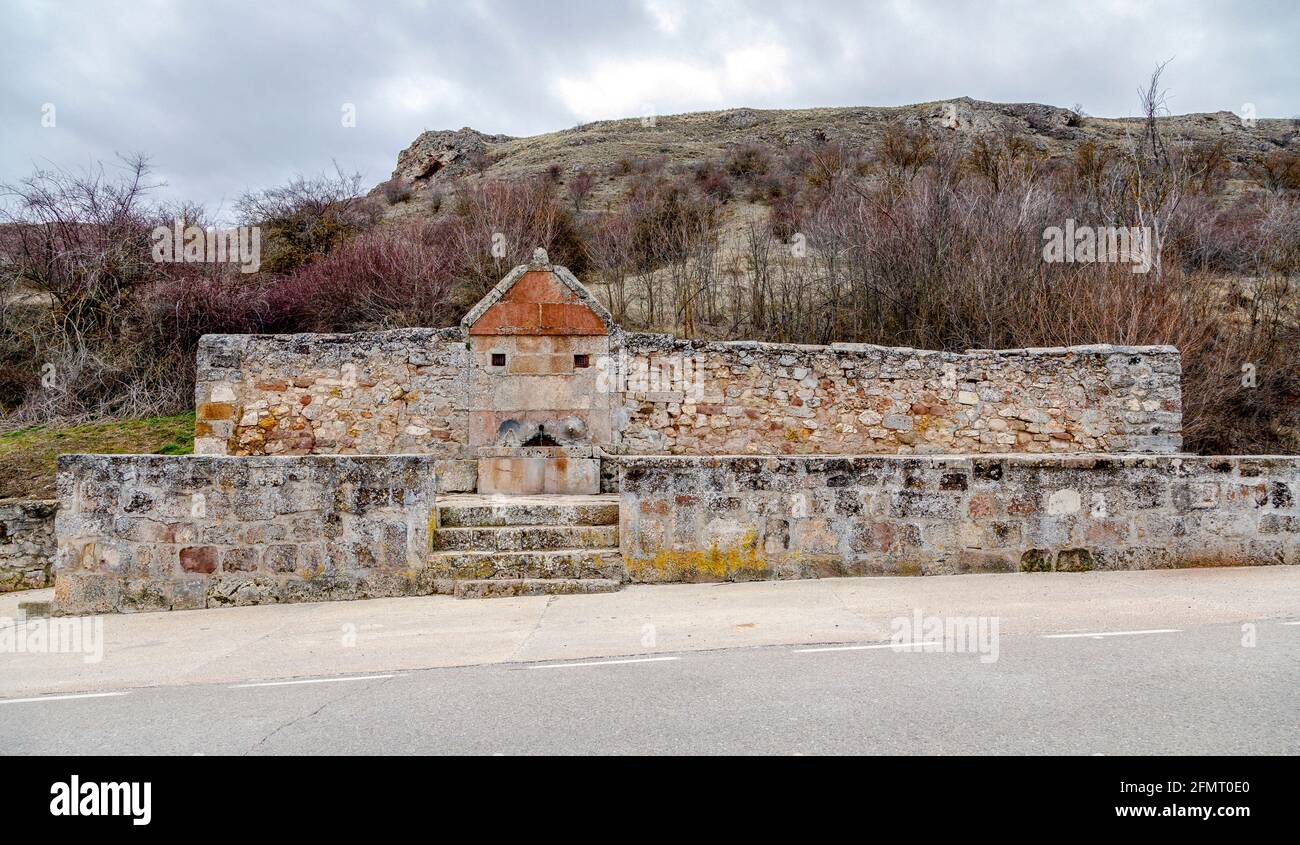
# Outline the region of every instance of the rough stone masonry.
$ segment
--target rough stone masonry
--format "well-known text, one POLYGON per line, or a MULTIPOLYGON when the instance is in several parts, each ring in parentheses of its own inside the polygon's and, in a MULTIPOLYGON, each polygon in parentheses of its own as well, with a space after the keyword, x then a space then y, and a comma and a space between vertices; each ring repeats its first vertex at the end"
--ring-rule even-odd
POLYGON ((859 575, 910 575, 1168 568, 1300 563, 1300 462, 1294 458, 1121 455, 1117 456, 1007 456, 859 457, 637 457, 619 462, 623 551, 629 580, 644 582, 792 578, 859 575))
MULTIPOLYGON (((1180 356, 1175 348, 1097 346, 946 353, 861 345, 804 346, 742 342, 693 342, 658 335, 616 334, 595 344, 588 338, 545 338, 545 351, 519 361, 522 337, 474 347, 462 329, 418 329, 344 335, 206 336, 199 345, 197 451, 210 454, 430 454, 448 461, 472 459, 475 447, 490 442, 501 420, 525 412, 581 414, 603 448, 613 454, 834 454, 1138 452, 1174 454, 1181 446, 1180 356), (687 370, 692 383, 640 383, 630 372, 662 373, 687 370), (580 376, 570 356, 588 354, 591 383, 581 391, 559 390, 580 376), (555 388, 537 390, 540 376, 522 373, 525 366, 558 367, 555 388), (491 354, 504 358, 501 373, 491 372, 491 354), (530 409, 539 402, 567 407, 530 409)), ((457 489, 473 489, 462 476, 457 489)))
POLYGON ((56 548, 54 525, 57 502, 27 499, 0 499, 0 592, 41 588, 48 586, 56 548))
POLYGON ((205 456, 69 455, 60 456, 56 604, 62 612, 143 611, 432 593, 437 586, 425 580, 436 483, 433 459, 421 456, 319 456, 230 458, 205 456))
MULTIPOLYGON (((204 337, 198 352, 196 456, 68 456, 61 459, 56 587, 60 612, 144 610, 451 591, 438 521, 438 499, 454 493, 618 495, 618 530, 532 530, 538 539, 600 534, 600 547, 576 556, 560 547, 476 552, 474 571, 503 579, 528 567, 492 555, 531 554, 529 561, 596 560, 602 581, 728 580, 846 575, 1107 569, 1298 562, 1300 457, 1205 457, 1181 455, 1180 355, 1175 348, 1094 346, 948 353, 852 344, 816 346, 694 341, 624 332, 583 284, 540 252, 512 271, 456 327, 363 333, 204 337), (622 553, 612 570, 605 543, 622 553)), ((475 581, 457 594, 500 595, 511 591, 475 581)), ((487 528, 460 533, 498 543, 487 528)))

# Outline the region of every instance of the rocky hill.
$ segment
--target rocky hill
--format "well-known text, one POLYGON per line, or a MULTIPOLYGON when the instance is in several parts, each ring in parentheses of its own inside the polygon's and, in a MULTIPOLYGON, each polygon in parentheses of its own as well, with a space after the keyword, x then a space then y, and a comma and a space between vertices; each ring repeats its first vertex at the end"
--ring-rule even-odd
MULTIPOLYGON (((662 157, 667 165, 688 165, 721 156, 738 144, 757 143, 780 149, 837 141, 866 146, 879 139, 891 124, 954 133, 964 145, 980 135, 1011 133, 1022 137, 1049 157, 1069 156, 1084 141, 1120 145, 1141 130, 1140 118, 1093 118, 1068 109, 1033 103, 1001 104, 963 98, 898 107, 860 107, 783 110, 736 109, 594 122, 531 137, 488 135, 469 128, 424 132, 399 155, 391 182, 413 190, 416 196, 453 189, 457 179, 471 175, 505 180, 558 167, 562 176, 585 169, 604 175, 616 172, 619 162, 662 157)), ((1236 114, 1223 111, 1160 118, 1172 138, 1190 144, 1223 142, 1226 155, 1237 171, 1247 160, 1279 149, 1300 150, 1300 119, 1260 119, 1248 128, 1236 114)), ((617 178, 605 180, 604 191, 617 188, 617 178)))

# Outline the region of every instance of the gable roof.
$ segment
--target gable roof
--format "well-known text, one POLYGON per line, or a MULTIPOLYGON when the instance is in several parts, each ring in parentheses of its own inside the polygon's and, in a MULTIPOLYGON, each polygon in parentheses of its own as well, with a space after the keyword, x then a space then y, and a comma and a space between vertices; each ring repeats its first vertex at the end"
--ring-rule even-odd
POLYGON ((534 334, 601 335, 610 333, 616 326, 609 312, 565 267, 552 265, 544 249, 536 248, 528 264, 519 265, 508 274, 465 315, 460 324, 471 334, 534 334))

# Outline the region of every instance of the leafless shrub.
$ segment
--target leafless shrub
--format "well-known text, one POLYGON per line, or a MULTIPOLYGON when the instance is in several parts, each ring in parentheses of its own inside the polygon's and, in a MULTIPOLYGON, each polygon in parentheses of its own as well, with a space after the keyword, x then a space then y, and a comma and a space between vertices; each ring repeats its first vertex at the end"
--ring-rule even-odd
POLYGON ((336 166, 334 173, 313 177, 296 176, 283 185, 263 190, 245 192, 236 203, 236 211, 242 223, 262 227, 262 268, 271 273, 287 273, 324 254, 348 237, 366 229, 376 221, 379 212, 362 193, 360 173, 346 174, 336 166))
POLYGON ((1267 155, 1255 157, 1247 164, 1247 171, 1254 182, 1271 193, 1277 194, 1287 190, 1300 190, 1300 154, 1284 150, 1276 150, 1267 155))
POLYGON ((757 144, 742 144, 732 149, 726 157, 724 166, 727 173, 733 178, 743 180, 753 180, 768 174, 772 166, 772 154, 767 148, 757 144))
POLYGON ((146 412, 165 406, 175 385, 168 370, 145 367, 139 355, 140 333, 131 318, 140 293, 162 276, 150 257, 150 232, 160 221, 159 212, 146 203, 151 187, 149 164, 142 155, 125 159, 116 174, 100 166, 83 171, 41 170, 21 182, 0 187, 4 287, 0 315, 0 336, 5 337, 3 407, 9 424, 146 412))
POLYGON ((406 202, 414 197, 414 189, 400 177, 394 177, 383 184, 382 193, 389 205, 395 205, 406 202))
POLYGON ((316 331, 378 330, 387 328, 450 325, 458 314, 450 296, 456 281, 451 225, 446 223, 413 222, 371 230, 345 242, 329 254, 275 285, 267 294, 267 313, 263 322, 316 331))
POLYGON ((542 177, 508 182, 488 180, 465 186, 456 196, 455 223, 450 240, 460 280, 456 290, 457 302, 462 306, 471 305, 483 295, 512 267, 526 260, 537 245, 546 248, 554 260, 566 264, 579 273, 586 271, 589 259, 584 236, 573 213, 555 197, 554 184, 542 177))
POLYGON ((907 128, 897 124, 893 124, 887 128, 875 151, 875 156, 888 178, 896 182, 903 182, 911 179, 934 158, 933 142, 929 134, 922 129, 907 128))
POLYGON ((566 190, 576 213, 581 213, 583 204, 594 189, 596 180, 592 172, 584 168, 574 173, 566 186, 566 190))

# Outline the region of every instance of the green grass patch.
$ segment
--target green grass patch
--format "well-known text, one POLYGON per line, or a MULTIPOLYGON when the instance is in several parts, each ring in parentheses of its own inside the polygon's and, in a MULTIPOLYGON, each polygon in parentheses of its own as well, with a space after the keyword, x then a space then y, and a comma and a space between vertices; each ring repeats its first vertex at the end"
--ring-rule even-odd
POLYGON ((54 498, 57 455, 73 453, 119 454, 124 453, 182 455, 192 453, 195 418, 193 412, 174 416, 114 421, 63 427, 33 426, 0 434, 0 498, 17 497, 54 498))

